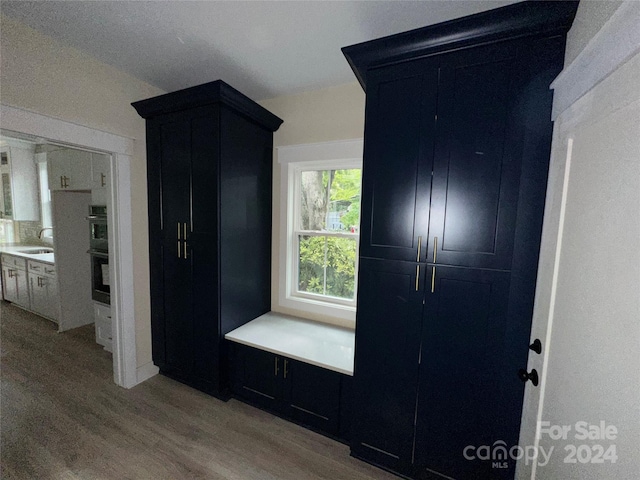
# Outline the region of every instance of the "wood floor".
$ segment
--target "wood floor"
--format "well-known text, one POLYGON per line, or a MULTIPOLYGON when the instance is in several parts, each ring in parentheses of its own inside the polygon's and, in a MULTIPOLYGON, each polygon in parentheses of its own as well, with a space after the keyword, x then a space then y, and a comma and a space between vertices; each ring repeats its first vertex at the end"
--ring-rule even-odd
POLYGON ((162 376, 157 376, 130 390, 117 387, 112 380, 111 355, 94 342, 93 325, 58 334, 53 323, 0 301, 1 408, 0 413, 2 479, 83 479, 285 479, 295 480, 328 479, 333 480, 398 479, 392 475, 350 457, 348 447, 235 400, 225 403, 162 376))

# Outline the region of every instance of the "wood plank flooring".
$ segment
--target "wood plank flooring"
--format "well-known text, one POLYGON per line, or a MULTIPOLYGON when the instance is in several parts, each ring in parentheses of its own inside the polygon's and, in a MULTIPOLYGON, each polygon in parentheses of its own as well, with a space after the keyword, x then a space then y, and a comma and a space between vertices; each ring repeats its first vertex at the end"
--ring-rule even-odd
POLYGON ((0 442, 1 479, 50 479, 79 480, 108 479, 226 479, 340 480, 394 479, 398 477, 351 458, 347 446, 234 400, 223 402, 162 376, 157 376, 129 390, 117 387, 112 380, 111 355, 94 342, 93 325, 58 334, 52 323, 4 302, 0 302, 0 349, 1 367, 0 442))

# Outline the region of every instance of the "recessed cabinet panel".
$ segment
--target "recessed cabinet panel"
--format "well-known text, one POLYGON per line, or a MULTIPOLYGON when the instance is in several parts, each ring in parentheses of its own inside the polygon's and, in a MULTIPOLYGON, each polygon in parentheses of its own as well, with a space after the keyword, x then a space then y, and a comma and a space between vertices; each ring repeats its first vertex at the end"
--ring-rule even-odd
MULTIPOLYGON (((365 139, 365 166, 363 172, 363 196, 360 252, 362 256, 415 261, 418 255, 418 242, 426 249, 429 214, 429 198, 433 136, 435 117, 435 96, 431 94, 437 84, 437 68, 430 63, 425 72, 416 73, 415 66, 394 68, 371 74, 372 82, 370 89, 375 93, 368 97, 366 117, 368 135, 365 139)), ((424 261, 426 250, 422 250, 421 257, 424 261)))
POLYGON ((91 188, 92 194, 92 205, 108 205, 111 186, 110 159, 110 156, 105 154, 92 153, 91 156, 92 184, 91 188))
POLYGON ((47 153, 48 173, 49 186, 50 190, 91 190, 92 186, 92 176, 91 153, 86 151, 75 149, 61 149, 53 151, 47 153))
POLYGON ((492 271, 438 266, 435 273, 434 292, 426 292, 417 414, 415 461, 417 468, 427 468, 452 478, 489 478, 490 463, 482 461, 466 461, 462 452, 467 445, 493 445, 492 427, 500 421, 501 410, 497 400, 508 388, 522 390, 522 384, 515 374, 509 377, 508 385, 500 385, 501 361, 505 347, 509 285, 509 273, 492 271))
POLYGON ((301 362, 288 360, 284 367, 291 384, 287 392, 289 415, 301 423, 337 435, 339 425, 340 374, 301 362))
POLYGON ((276 408, 278 402, 281 402, 283 389, 280 380, 284 367, 284 359, 266 351, 250 348, 242 348, 236 358, 239 363, 239 367, 241 372, 241 381, 235 388, 241 396, 253 401, 259 405, 269 408, 276 408))
POLYGON ((190 228, 190 217, 189 213, 191 128, 189 122, 176 117, 173 121, 161 124, 160 131, 161 150, 160 166, 162 173, 162 214, 163 260, 165 335, 165 357, 167 366, 182 372, 190 372, 193 367, 193 329, 191 277, 191 265, 189 260, 184 258, 184 243, 178 240, 178 234, 181 239, 190 228))
POLYGON ((446 208, 442 241, 442 251, 465 251, 489 254, 495 254, 496 233, 504 144, 504 135, 507 107, 507 94, 509 81, 506 70, 508 66, 502 63, 458 68, 454 70, 454 102, 452 108, 452 129, 449 140, 450 144, 446 196, 446 208), (472 212, 473 222, 467 217, 472 212))
POLYGON ((438 118, 431 203, 430 244, 430 259, 435 245, 437 263, 499 269, 510 269, 518 199, 520 155, 512 146, 520 140, 519 136, 509 135, 512 128, 514 105, 519 101, 514 82, 514 48, 504 48, 496 52, 494 47, 479 48, 477 54, 471 57, 469 52, 451 54, 442 60, 438 96, 438 118), (482 63, 477 63, 479 58, 485 59, 482 63))
POLYGON ((424 288, 424 267, 411 263, 361 259, 359 270, 359 291, 356 333, 355 381, 353 402, 354 410, 352 437, 352 447, 355 454, 400 471, 406 470, 410 464, 417 385, 419 352, 424 288))

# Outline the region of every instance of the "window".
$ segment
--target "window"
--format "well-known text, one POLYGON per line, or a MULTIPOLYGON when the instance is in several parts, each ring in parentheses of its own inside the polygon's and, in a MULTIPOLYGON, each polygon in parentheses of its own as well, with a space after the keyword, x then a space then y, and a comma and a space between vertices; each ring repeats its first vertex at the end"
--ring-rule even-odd
POLYGON ((349 141, 285 147, 278 148, 278 159, 282 166, 282 178, 281 193, 282 204, 279 301, 282 306, 354 322, 357 290, 358 247, 359 241, 362 141, 349 141))
MULTIPOLYGON (((37 162, 39 183, 41 208, 41 215, 42 229, 47 228, 50 229, 42 232, 44 234, 42 238, 50 243, 53 241, 52 220, 52 215, 51 194, 49 189, 47 165, 45 160, 37 162)), ((41 156, 44 159, 47 157, 41 156)))

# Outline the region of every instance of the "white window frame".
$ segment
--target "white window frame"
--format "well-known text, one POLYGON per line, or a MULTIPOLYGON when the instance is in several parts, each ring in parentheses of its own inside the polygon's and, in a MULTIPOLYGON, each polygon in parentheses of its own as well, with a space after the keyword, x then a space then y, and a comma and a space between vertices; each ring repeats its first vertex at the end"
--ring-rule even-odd
MULTIPOLYGON (((277 147, 278 160, 281 172, 280 193, 281 204, 280 209, 279 291, 279 306, 335 319, 347 320, 355 325, 356 306, 355 301, 343 300, 305 292, 297 292, 298 241, 297 234, 301 232, 297 229, 296 204, 299 200, 299 187, 297 183, 301 172, 307 170, 332 170, 356 168, 362 168, 363 139, 277 147)), ((358 255, 356 255, 356 275, 355 294, 357 294, 358 255)), ((335 234, 327 232, 328 236, 346 236, 343 234, 335 234)), ((360 245, 356 245, 357 254, 360 245)))
POLYGON ((46 243, 53 244, 52 215, 52 208, 51 195, 48 182, 48 173, 46 160, 46 156, 38 156, 36 153, 36 164, 38 176, 38 185, 40 196, 40 211, 41 225, 43 229, 41 239, 46 243))

